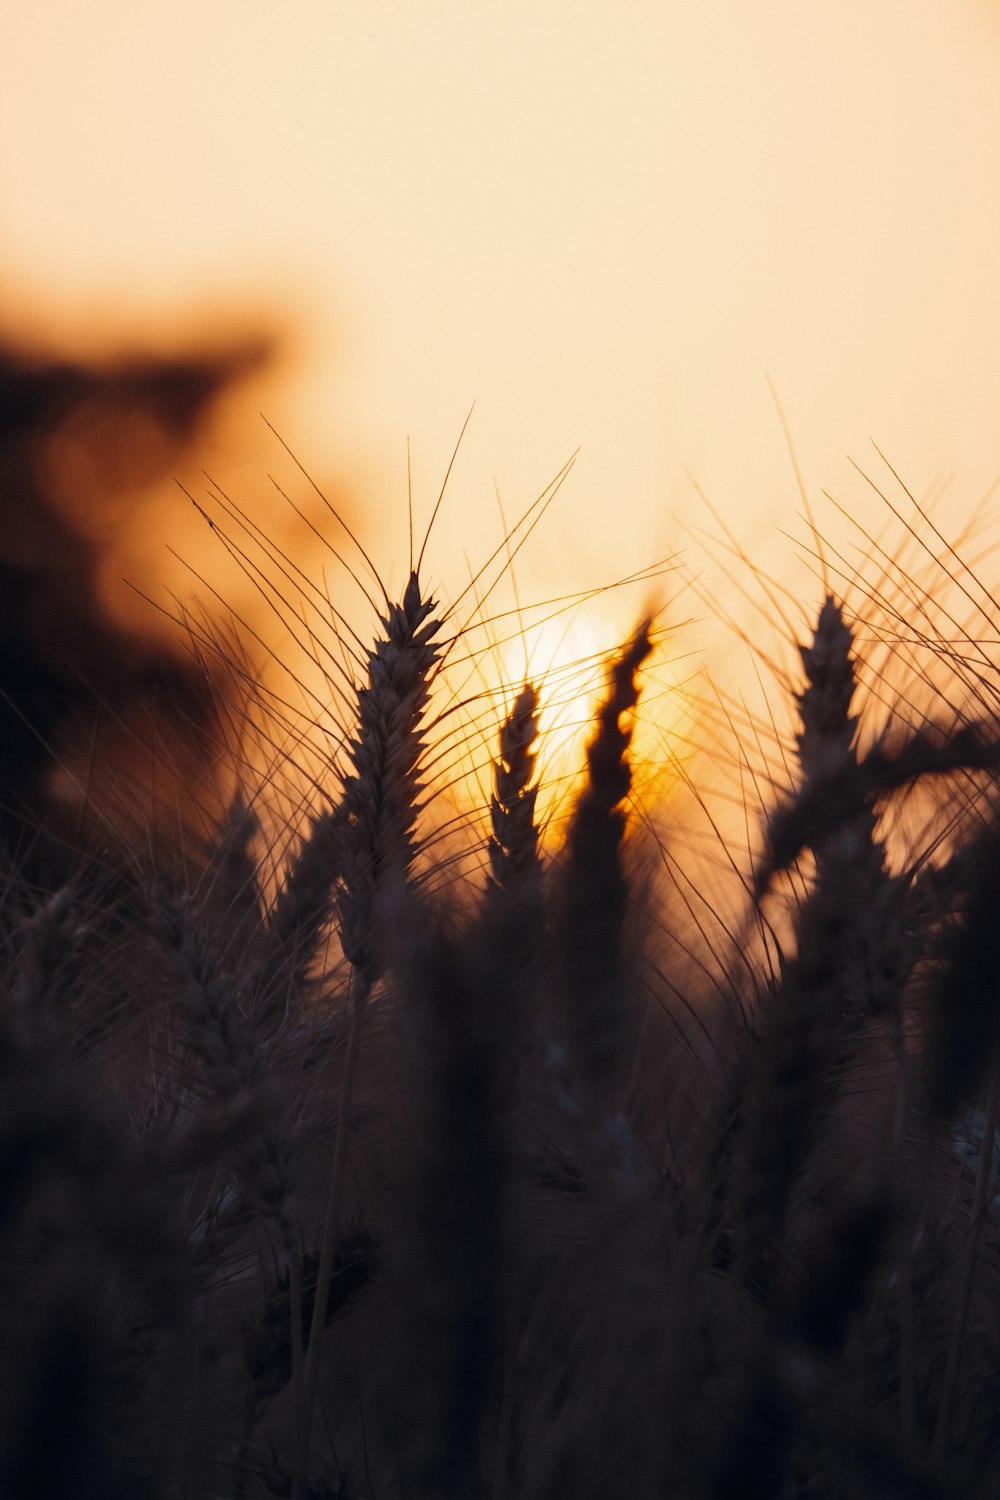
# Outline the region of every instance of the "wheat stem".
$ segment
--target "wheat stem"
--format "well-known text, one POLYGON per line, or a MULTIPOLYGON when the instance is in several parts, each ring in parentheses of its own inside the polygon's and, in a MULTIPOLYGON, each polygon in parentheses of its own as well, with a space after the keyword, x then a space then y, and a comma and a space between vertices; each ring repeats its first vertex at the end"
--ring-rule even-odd
POLYGON ((360 970, 352 972, 347 1047, 339 1106, 329 1190, 322 1233, 315 1298, 303 1370, 301 1400, 296 1406, 295 1455, 292 1500, 299 1500, 306 1493, 310 1436, 317 1391, 322 1344, 337 1244, 346 1168, 349 1125, 352 1110, 364 1008, 369 992, 360 970))
POLYGON ((903 1211, 903 1230, 897 1262, 897 1303, 900 1332, 899 1367, 900 1439, 904 1453, 908 1456, 912 1453, 916 1432, 916 1338, 912 1243, 913 1229, 910 1205, 910 1164, 908 1150, 910 1102, 910 1066, 906 1048, 905 1035, 899 1014, 887 1017, 887 1030, 896 1065, 896 1095, 893 1125, 893 1168, 896 1193, 903 1211))
POLYGON ((932 1447, 933 1456, 937 1461, 942 1458, 950 1436, 953 1406, 975 1280, 983 1227, 990 1190, 993 1168, 993 1155, 1000 1110, 1000 1066, 994 1061, 988 1088, 984 1125, 968 1232, 961 1266, 958 1298, 950 1339, 932 1447))

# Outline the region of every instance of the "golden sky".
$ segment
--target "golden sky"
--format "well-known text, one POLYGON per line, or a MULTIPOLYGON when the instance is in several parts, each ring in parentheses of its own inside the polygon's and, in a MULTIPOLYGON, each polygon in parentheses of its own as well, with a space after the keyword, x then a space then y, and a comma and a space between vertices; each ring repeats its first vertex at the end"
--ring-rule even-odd
POLYGON ((467 409, 476 401, 436 556, 478 552, 497 527, 493 480, 515 514, 579 445, 582 455, 527 573, 553 588, 628 571, 686 542, 679 523, 702 520, 688 470, 757 555, 771 560, 776 526, 794 526, 799 502, 766 376, 780 392, 811 493, 828 489, 857 511, 872 504, 846 455, 875 470, 874 437, 917 493, 950 473, 952 511, 960 521, 1000 471, 1000 6, 996 0, 630 0, 508 0, 508 4, 226 0, 7 1, 0 79, 0 287, 17 327, 44 326, 50 338, 113 343, 138 331, 249 314, 291 330, 292 361, 266 412, 313 471, 350 473, 381 558, 404 568, 406 439, 412 440, 415 494, 426 515, 467 409))

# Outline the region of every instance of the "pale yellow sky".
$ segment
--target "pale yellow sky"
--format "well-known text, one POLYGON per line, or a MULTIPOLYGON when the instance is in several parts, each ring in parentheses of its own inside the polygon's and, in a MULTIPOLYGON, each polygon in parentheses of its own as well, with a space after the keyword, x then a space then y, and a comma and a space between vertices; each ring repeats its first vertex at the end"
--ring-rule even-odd
POLYGON ((399 571, 405 564, 405 438, 412 439, 417 501, 430 503, 467 408, 477 402, 434 566, 448 573, 448 551, 477 553, 496 526, 493 477, 515 513, 580 445, 581 458, 540 547, 525 565, 529 590, 622 573, 684 542, 674 518, 698 519, 688 468, 763 560, 773 560, 775 525, 793 526, 799 504, 765 374, 778 385, 810 490, 830 489, 856 509, 871 503, 845 456, 869 463, 873 436, 917 491, 950 473, 956 524, 1000 471, 1000 5, 988 0, 681 0, 509 4, 191 0, 136 5, 132 0, 8 0, 0 75, 0 288, 19 327, 43 319, 52 337, 115 339, 203 310, 289 322, 297 358, 288 385, 268 395, 268 414, 318 474, 342 469, 357 480, 378 550, 399 571))

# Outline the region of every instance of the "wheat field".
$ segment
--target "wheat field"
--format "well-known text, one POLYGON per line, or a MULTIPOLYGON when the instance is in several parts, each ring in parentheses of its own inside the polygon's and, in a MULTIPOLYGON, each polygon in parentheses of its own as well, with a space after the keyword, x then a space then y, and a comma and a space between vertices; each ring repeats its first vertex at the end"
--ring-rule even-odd
POLYGON ((0 1494, 13 1497, 371 1500, 990 1496, 1000 1483, 1000 1199, 995 1142, 1000 1101, 997 911, 1000 906, 996 617, 973 538, 947 546, 923 511, 851 567, 825 551, 804 627, 746 559, 735 561, 759 594, 776 656, 767 714, 723 694, 690 696, 686 749, 641 732, 656 715, 656 661, 676 648, 669 613, 647 617, 605 662, 579 765, 551 795, 544 712, 580 701, 578 678, 555 670, 484 687, 497 640, 524 627, 489 600, 519 541, 516 528, 468 592, 442 604, 412 546, 402 590, 385 589, 356 537, 341 539, 372 623, 368 639, 223 496, 197 503, 286 623, 308 672, 285 656, 260 680, 236 637, 188 617, 190 651, 213 683, 214 802, 164 765, 157 808, 95 766, 74 817, 21 819, 5 845, 0 917, 2 975, 0 1494))

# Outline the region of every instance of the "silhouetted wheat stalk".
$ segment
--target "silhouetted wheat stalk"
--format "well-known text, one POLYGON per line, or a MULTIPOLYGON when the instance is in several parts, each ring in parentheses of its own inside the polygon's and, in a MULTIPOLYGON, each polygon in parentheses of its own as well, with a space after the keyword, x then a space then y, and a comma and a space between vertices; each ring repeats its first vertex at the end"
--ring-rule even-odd
MULTIPOLYGON (((401 604, 389 603, 383 621, 384 635, 369 655, 367 684, 358 691, 358 726, 347 748, 353 771, 345 778, 332 824, 335 840, 335 884, 340 943, 351 970, 348 1038, 327 1207, 322 1234, 315 1303, 303 1373, 293 1496, 298 1500, 306 1483, 310 1436, 331 1273, 337 1240, 347 1147, 363 1015, 372 987, 385 967, 386 904, 408 877, 419 789, 420 727, 428 693, 428 679, 440 652, 433 641, 440 628, 433 601, 423 599, 417 574, 412 572, 401 604)), ((313 838, 323 825, 313 825, 313 838)))

